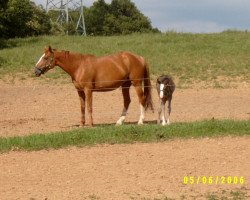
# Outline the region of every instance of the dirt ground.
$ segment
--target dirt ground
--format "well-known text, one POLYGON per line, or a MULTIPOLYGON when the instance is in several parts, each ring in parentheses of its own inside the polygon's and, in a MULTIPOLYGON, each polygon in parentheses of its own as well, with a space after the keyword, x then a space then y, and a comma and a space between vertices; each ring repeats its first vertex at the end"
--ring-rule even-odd
POLYGON ((219 191, 223 193, 232 191, 240 191, 246 193, 247 199, 250 199, 250 137, 245 137, 237 138, 226 137, 224 138, 206 138, 202 139, 176 140, 160 143, 97 146, 86 148, 73 148, 56 150, 32 152, 12 152, 0 155, 0 198, 4 200, 20 199, 55 200, 61 200, 104 199, 124 200, 127 199, 162 199, 166 198, 185 199, 206 199, 207 194, 219 191), (244 184, 230 184, 226 183, 222 184, 222 176, 238 177, 238 182, 241 176, 245 182, 244 184), (211 176, 213 180, 212 184, 197 182, 198 176, 211 176), (192 185, 183 183, 184 176, 194 176, 196 183, 192 185), (216 176, 220 178, 216 185, 216 176))
MULTIPOLYGON (((151 199, 158 198, 193 199, 204 199, 209 192, 222 192, 240 189, 250 198, 250 137, 238 137, 192 139, 186 140, 175 140, 162 143, 119 145, 108 145, 80 148, 72 148, 56 150, 31 152, 11 152, 4 154, 0 154, 0 199, 6 200, 19 199, 100 199, 151 199), (210 185, 200 183, 183 185, 183 176, 193 176, 197 178, 201 176, 212 177, 214 182, 210 185), (222 176, 243 177, 245 182, 241 184, 215 183, 217 175, 220 180, 222 176)), ((43 133, 78 128, 80 112, 78 96, 72 84, 50 85, 40 82, 27 82, 11 84, 0 83, 0 136, 7 137, 17 135, 25 135, 35 133, 43 133)), ((250 87, 239 88, 235 89, 177 89, 174 95, 171 122, 192 121, 206 119, 241 119, 250 120, 250 87)), ((94 124, 115 123, 122 110, 122 102, 121 89, 111 92, 94 94, 94 124)), ((138 101, 133 89, 131 89, 132 102, 126 122, 136 122, 139 117, 139 110, 138 101)), ((149 112, 145 115, 147 121, 155 121, 158 114, 149 112)), ((157 95, 154 89, 154 101, 157 108, 157 95)))
MULTIPOLYGON (((0 83, 0 136, 5 136, 24 135, 34 133, 45 133, 55 131, 67 130, 78 127, 80 119, 80 105, 77 93, 72 83, 55 86, 36 81, 11 84, 0 83)), ((206 119, 241 119, 250 120, 250 87, 243 87, 236 89, 177 89, 174 94, 172 107, 171 122, 192 121, 206 119)), ((93 114, 95 124, 112 124, 117 121, 122 111, 123 103, 121 88, 114 91, 103 93, 94 93, 93 102, 94 105, 93 114)), ((137 122, 139 118, 139 106, 137 97, 133 88, 131 88, 131 102, 126 120, 128 122, 137 122)), ((149 111, 146 115, 145 121, 155 121, 157 118, 157 112, 153 113, 149 111)), ((158 97, 155 89, 152 89, 156 111, 158 106, 158 97)))

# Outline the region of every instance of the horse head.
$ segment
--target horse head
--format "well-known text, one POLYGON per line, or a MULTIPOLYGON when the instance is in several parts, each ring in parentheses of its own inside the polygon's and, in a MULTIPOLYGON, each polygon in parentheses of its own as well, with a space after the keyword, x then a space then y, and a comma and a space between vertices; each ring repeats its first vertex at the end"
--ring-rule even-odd
POLYGON ((52 46, 47 46, 49 47, 45 47, 44 53, 40 58, 36 64, 35 69, 35 74, 37 77, 41 75, 42 74, 46 73, 47 71, 55 67, 55 64, 54 53, 51 47, 52 46))

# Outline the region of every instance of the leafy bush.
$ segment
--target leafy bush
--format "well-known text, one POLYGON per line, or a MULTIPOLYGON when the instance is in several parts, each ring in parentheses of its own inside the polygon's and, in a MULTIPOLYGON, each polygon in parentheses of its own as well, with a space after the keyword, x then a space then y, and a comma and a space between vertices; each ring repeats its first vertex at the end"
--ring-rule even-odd
POLYGON ((112 0, 111 4, 106 4, 104 0, 99 0, 93 4, 90 8, 86 8, 85 11, 86 27, 88 34, 93 35, 113 35, 128 34, 136 32, 159 32, 159 29, 153 29, 150 21, 148 17, 144 16, 130 0, 112 0))
POLYGON ((1 3, 0 16, 0 38, 8 38, 23 37, 36 35, 49 34, 50 32, 51 26, 49 17, 41 6, 37 6, 29 0, 21 0, 23 1, 15 0, 9 0, 1 3))

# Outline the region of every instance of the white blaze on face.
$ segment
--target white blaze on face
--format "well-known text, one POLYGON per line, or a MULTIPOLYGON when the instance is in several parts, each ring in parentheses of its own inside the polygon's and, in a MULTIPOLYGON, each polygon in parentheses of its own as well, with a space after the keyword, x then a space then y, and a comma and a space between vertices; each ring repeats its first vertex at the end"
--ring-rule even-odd
POLYGON ((163 98, 164 94, 163 90, 164 88, 164 84, 160 84, 160 98, 163 98))
POLYGON ((36 67, 38 65, 45 55, 44 53, 40 58, 36 64, 36 67))

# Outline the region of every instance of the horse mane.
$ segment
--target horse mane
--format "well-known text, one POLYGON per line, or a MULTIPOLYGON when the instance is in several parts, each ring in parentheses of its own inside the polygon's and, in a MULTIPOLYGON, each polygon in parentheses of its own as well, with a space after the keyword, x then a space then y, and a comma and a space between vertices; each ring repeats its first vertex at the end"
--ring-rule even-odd
POLYGON ((66 50, 63 50, 60 52, 64 53, 65 58, 68 58, 70 51, 66 50))
POLYGON ((73 52, 66 50, 62 50, 59 52, 63 53, 64 56, 67 60, 71 54, 71 56, 78 56, 82 58, 82 59, 89 58, 96 58, 96 56, 92 54, 82 54, 77 52, 73 52))

